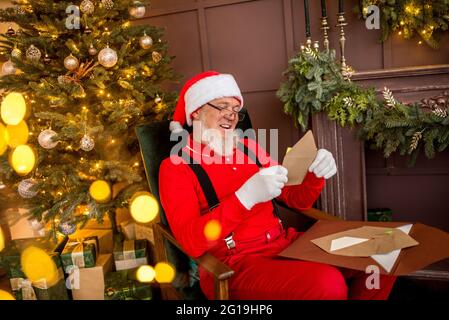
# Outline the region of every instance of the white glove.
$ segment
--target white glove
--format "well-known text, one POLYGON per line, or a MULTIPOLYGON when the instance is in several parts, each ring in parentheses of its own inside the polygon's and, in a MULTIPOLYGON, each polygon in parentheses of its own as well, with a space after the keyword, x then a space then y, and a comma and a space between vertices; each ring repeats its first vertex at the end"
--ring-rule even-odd
POLYGON ((318 178, 325 177, 323 178, 328 179, 337 173, 337 168, 335 160, 331 152, 325 149, 321 149, 317 151, 317 155, 315 159, 309 168, 309 172, 313 172, 318 178))
POLYGON ((283 187, 288 180, 287 175, 287 169, 279 165, 277 165, 262 169, 257 173, 250 177, 235 193, 240 202, 249 210, 256 204, 272 200, 274 198, 279 196, 283 187))

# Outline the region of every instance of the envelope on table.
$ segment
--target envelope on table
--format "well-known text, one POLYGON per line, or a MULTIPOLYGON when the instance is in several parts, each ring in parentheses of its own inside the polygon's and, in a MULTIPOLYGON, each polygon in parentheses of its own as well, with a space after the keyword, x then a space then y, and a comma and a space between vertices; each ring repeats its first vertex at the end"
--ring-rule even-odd
POLYGON ((317 154, 317 147, 313 135, 312 131, 309 130, 288 152, 285 156, 282 165, 288 169, 288 181, 285 185, 294 185, 301 184, 308 171, 308 169, 314 160, 317 154))
POLYGON ((402 275, 406 275, 421 269, 431 264, 449 257, 449 234, 439 229, 419 223, 411 224, 403 222, 376 222, 354 221, 331 221, 319 220, 301 236, 280 253, 279 256, 284 257, 327 264, 352 269, 365 271, 368 266, 377 265, 381 274, 393 275, 397 276, 402 275), (393 228, 397 228, 408 234, 420 244, 402 249, 398 249, 386 254, 377 254, 370 257, 359 257, 331 254, 322 249, 311 241, 331 234, 345 231, 365 226, 369 226, 393 228))
POLYGON ((419 243, 400 229, 369 226, 363 226, 363 227, 352 229, 345 231, 336 233, 323 237, 311 240, 312 242, 322 249, 329 253, 339 255, 361 257, 369 257, 378 254, 385 254, 396 250, 418 245, 419 243))

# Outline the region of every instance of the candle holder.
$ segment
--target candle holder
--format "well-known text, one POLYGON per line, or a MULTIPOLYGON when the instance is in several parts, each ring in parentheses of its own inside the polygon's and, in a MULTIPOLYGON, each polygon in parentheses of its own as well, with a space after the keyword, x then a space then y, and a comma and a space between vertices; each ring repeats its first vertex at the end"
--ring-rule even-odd
POLYGON ((306 46, 309 48, 311 48, 312 44, 312 39, 311 37, 307 37, 306 40, 306 46))
POLYGON ((344 16, 344 12, 341 12, 337 14, 338 19, 337 20, 338 24, 335 26, 340 27, 340 36, 339 40, 341 56, 341 71, 344 77, 349 80, 355 71, 350 66, 346 64, 345 51, 345 43, 346 41, 344 28, 347 24, 347 23, 344 16))
POLYGON ((324 47, 326 51, 329 51, 329 42, 328 31, 330 28, 327 19, 327 17, 322 17, 321 20, 321 30, 323 30, 324 42, 323 40, 324 47))

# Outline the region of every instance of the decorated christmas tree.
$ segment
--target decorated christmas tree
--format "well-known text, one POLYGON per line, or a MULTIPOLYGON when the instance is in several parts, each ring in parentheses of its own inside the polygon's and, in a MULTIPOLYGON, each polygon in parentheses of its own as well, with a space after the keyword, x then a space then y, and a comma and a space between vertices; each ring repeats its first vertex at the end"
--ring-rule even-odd
POLYGON ((76 1, 42 0, 12 0, 12 7, 0 11, 0 22, 15 23, 0 39, 0 53, 4 59, 0 81, 1 97, 0 150, 1 184, 17 192, 23 203, 33 216, 51 226, 50 230, 69 234, 80 228, 90 219, 103 220, 106 214, 113 218, 116 208, 127 207, 134 201, 146 208, 151 208, 151 196, 145 192, 147 186, 138 143, 134 131, 137 125, 168 118, 176 95, 164 91, 165 84, 177 78, 170 65, 172 58, 167 55, 167 44, 163 39, 163 30, 152 26, 134 23, 133 19, 142 18, 149 7, 148 1, 112 0, 80 0, 76 1))

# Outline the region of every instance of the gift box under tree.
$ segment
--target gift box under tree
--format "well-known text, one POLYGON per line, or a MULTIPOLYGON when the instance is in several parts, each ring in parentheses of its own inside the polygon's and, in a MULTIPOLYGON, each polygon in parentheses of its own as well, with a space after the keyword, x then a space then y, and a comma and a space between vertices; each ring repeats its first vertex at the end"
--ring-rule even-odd
POLYGON ((72 239, 68 241, 61 255, 61 260, 64 267, 64 271, 67 273, 75 266, 79 268, 90 268, 95 267, 98 249, 98 238, 94 236, 82 239, 72 239))
POLYGON ((153 298, 153 294, 151 285, 147 283, 142 283, 136 280, 136 278, 132 275, 135 275, 135 269, 131 270, 124 270, 110 273, 106 274, 105 279, 105 300, 150 300, 153 298))
POLYGON ((113 254, 114 258, 115 266, 117 271, 124 270, 132 269, 142 265, 148 264, 147 254, 148 254, 147 244, 147 240, 126 240, 122 242, 116 242, 113 254))
POLYGON ((1 263, 6 270, 8 275, 13 293, 17 300, 68 300, 68 295, 65 283, 64 275, 60 258, 60 253, 67 239, 62 237, 57 241, 48 240, 47 238, 37 238, 33 239, 29 239, 13 240, 1 254, 1 263), (45 251, 52 260, 56 267, 56 271, 51 280, 47 279, 42 279, 38 281, 32 282, 28 279, 23 271, 21 263, 21 254, 26 247, 35 246, 45 251))

